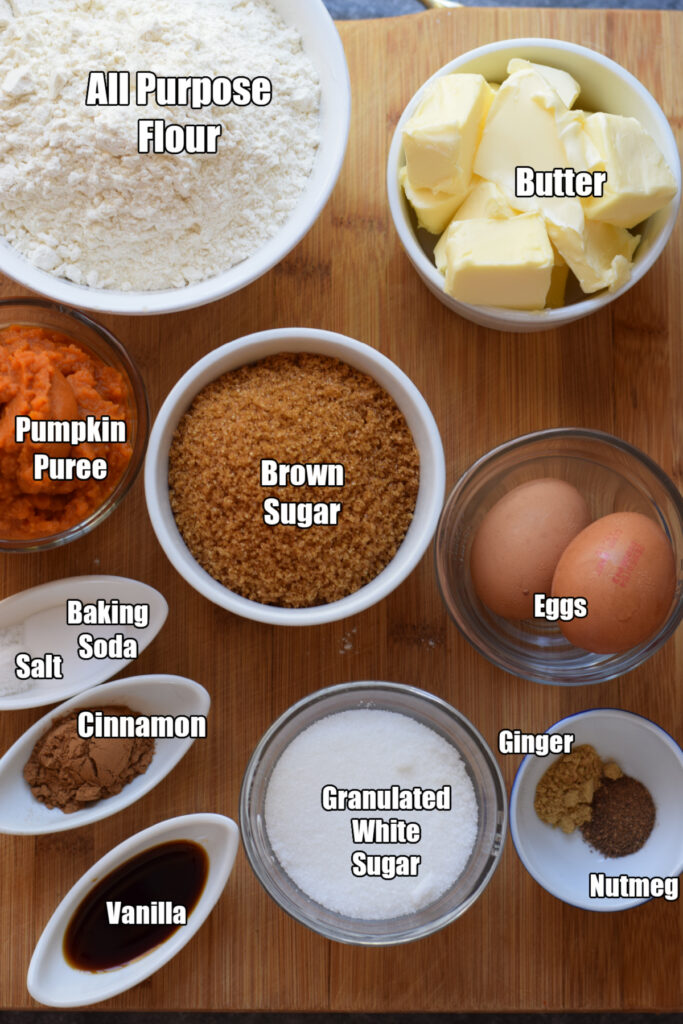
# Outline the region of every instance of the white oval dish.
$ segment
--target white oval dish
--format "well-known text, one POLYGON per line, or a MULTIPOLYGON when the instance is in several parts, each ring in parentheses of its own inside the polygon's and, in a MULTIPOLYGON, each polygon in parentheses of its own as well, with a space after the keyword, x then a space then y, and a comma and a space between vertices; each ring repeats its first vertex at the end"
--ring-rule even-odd
POLYGON ((48 834, 79 828, 115 814, 134 803, 151 790, 169 773, 188 751, 194 742, 192 738, 165 738, 155 740, 155 752, 146 772, 137 776, 117 794, 95 802, 90 806, 68 814, 57 808, 49 808, 33 796, 30 787, 23 777, 23 769, 36 743, 50 728, 53 721, 75 709, 86 709, 115 705, 124 705, 141 714, 186 715, 208 716, 211 698, 203 686, 187 678, 170 675, 148 675, 127 678, 102 685, 78 695, 49 712, 28 729, 0 759, 0 834, 48 834))
POLYGON ((146 501, 153 529, 167 557, 184 579, 202 595, 217 605, 251 620, 285 626, 307 626, 338 621, 373 606, 394 590, 417 565, 434 535, 443 503, 445 487, 445 456, 437 424, 424 398, 408 376, 395 364, 371 346, 337 333, 316 329, 288 327, 251 334, 214 349, 191 367, 170 391, 157 415, 149 441, 144 473, 146 501), (415 511, 409 528, 394 557, 374 579, 346 597, 328 604, 297 608, 276 607, 245 598, 230 590, 215 579, 194 559, 178 530, 169 499, 168 472, 169 451, 177 425, 197 394, 208 384, 227 372, 275 354, 286 352, 310 352, 338 359, 372 377, 394 400, 405 418, 420 456, 420 481, 415 511))
POLYGON ((655 263, 667 243, 675 223, 681 198, 681 164, 675 137, 665 115, 654 98, 638 79, 619 64, 596 51, 564 40, 540 38, 520 38, 496 41, 464 53, 437 70, 410 99, 396 127, 389 153, 387 169, 387 187, 391 215, 400 240, 410 261, 425 285, 443 304, 466 319, 488 328, 519 333, 548 330, 566 325, 603 308, 635 285, 655 263), (506 77, 508 61, 515 56, 559 68, 574 76, 582 88, 577 106, 585 109, 636 117, 655 140, 675 177, 678 188, 676 196, 664 207, 646 220, 639 230, 642 237, 636 252, 630 279, 611 294, 604 290, 558 308, 548 308, 538 311, 511 310, 501 307, 468 305, 445 293, 443 275, 436 269, 433 259, 421 243, 422 236, 433 245, 435 238, 417 230, 403 190, 399 184, 399 171, 405 160, 402 138, 403 128, 418 106, 425 91, 437 77, 454 72, 482 74, 489 81, 500 82, 506 77))
POLYGON ((165 598, 151 586, 125 577, 100 575, 65 578, 22 591, 0 602, 0 630, 24 623, 25 650, 34 658, 49 652, 63 657, 63 679, 29 680, 27 688, 15 694, 0 694, 0 710, 31 708, 57 703, 108 679, 131 664, 131 659, 81 659, 78 655, 78 636, 86 631, 96 637, 112 638, 117 633, 137 639, 139 655, 157 635, 166 620, 168 608, 165 598), (101 599, 149 605, 149 624, 143 628, 132 626, 70 626, 66 624, 66 599, 78 599, 88 604, 101 599))
POLYGON ((336 27, 322 0, 271 0, 284 22, 299 32, 305 52, 312 62, 320 78, 320 106, 319 143, 312 170, 297 204, 279 230, 249 257, 210 278, 178 288, 148 291, 106 289, 77 284, 37 267, 0 237, 0 271, 21 284, 56 301, 87 310, 119 314, 144 315, 169 313, 208 304, 244 288, 278 264, 307 234, 326 205, 341 170, 347 145, 351 107, 351 89, 344 49, 336 27))
POLYGON ((36 946, 28 969, 27 986, 32 997, 44 1005, 58 1007, 74 1007, 90 1005, 107 999, 131 988, 150 976, 175 956, 199 930, 220 897, 232 870, 239 842, 239 832, 234 820, 218 814, 202 813, 168 819, 136 834, 114 848, 92 866, 70 890, 57 907, 47 924, 36 946), (208 876, 201 895, 186 924, 181 927, 164 942, 130 963, 101 972, 82 971, 69 965, 63 954, 63 937, 71 918, 84 898, 97 882, 143 850, 173 840, 191 840, 203 846, 209 858, 208 876))
POLYGON ((622 709, 600 708, 577 713, 561 720, 546 731, 550 734, 574 733, 576 745, 590 743, 603 760, 615 759, 624 773, 643 783, 650 792, 657 808, 654 829, 641 849, 626 857, 607 858, 585 842, 578 831, 567 835, 541 821, 534 809, 535 788, 546 769, 558 758, 527 755, 521 763, 513 784, 510 801, 510 831, 517 854, 533 878, 547 891, 564 902, 583 909, 604 912, 621 911, 646 902, 646 898, 611 897, 590 898, 589 893, 589 873, 603 873, 608 876, 666 877, 677 876, 683 871, 683 819, 680 812, 683 787, 683 751, 666 731, 648 719, 622 709))

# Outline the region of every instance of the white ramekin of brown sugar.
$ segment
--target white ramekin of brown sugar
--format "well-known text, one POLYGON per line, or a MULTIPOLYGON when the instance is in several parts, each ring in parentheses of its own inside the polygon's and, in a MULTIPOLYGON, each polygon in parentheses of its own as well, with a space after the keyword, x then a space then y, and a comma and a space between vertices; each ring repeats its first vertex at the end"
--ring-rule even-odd
POLYGON ((445 464, 442 441, 434 417, 418 389, 394 363, 370 346, 336 333, 304 328, 283 328, 250 335, 215 349, 190 368, 169 393, 153 426, 145 472, 146 499, 152 525, 169 560, 190 585, 217 605, 252 620, 283 625, 313 625, 345 619, 379 602, 404 581, 423 556, 434 534, 444 498, 445 464), (320 466, 324 474, 341 465, 343 475, 323 477, 328 483, 313 483, 305 466, 320 466), (269 486, 269 472, 278 474, 291 465, 286 485, 269 486), (253 418, 262 398, 269 411, 259 421, 253 418), (293 382, 288 392, 278 374, 292 372, 293 382), (230 386, 227 411, 222 414, 223 389, 230 386), (304 388, 310 372, 311 398, 306 402, 304 388), (281 435, 285 423, 291 423, 291 435, 281 435), (278 406, 271 397, 279 390, 283 396, 278 406), (337 523, 324 521, 333 515, 338 503, 337 523), (287 523, 287 510, 301 519, 287 523))

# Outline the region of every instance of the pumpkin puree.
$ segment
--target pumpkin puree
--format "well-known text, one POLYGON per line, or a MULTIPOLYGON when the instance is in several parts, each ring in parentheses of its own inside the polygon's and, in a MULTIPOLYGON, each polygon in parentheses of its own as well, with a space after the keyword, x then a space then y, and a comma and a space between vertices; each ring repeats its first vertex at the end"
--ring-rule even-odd
POLYGON ((27 415, 36 420, 66 420, 85 419, 88 415, 129 421, 127 385, 121 373, 62 333, 33 326, 13 325, 0 330, 0 536, 7 539, 34 539, 62 532, 85 520, 106 500, 120 479, 133 453, 130 438, 126 443, 34 444, 28 436, 20 443, 15 442, 15 416, 27 415), (106 458, 109 471, 105 479, 50 481, 45 474, 40 482, 33 479, 33 457, 36 452, 44 452, 54 457, 106 458))

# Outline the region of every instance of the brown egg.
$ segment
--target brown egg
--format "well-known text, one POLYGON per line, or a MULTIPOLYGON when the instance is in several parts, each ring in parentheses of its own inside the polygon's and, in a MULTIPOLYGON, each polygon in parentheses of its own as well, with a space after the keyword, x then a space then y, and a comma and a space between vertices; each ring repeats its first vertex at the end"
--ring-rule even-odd
POLYGON ((552 586, 553 597, 584 597, 587 601, 587 616, 560 623, 560 628, 570 642, 586 650, 597 653, 618 653, 628 650, 649 639, 664 622, 670 609, 675 590, 675 567, 673 549, 661 527, 646 515, 630 512, 610 514, 595 521, 578 535, 565 550, 556 568, 552 586))
POLYGON ((556 565, 566 546, 591 521, 587 505, 580 493, 570 484, 555 478, 540 478, 515 487, 498 501, 487 513, 477 531, 472 547, 470 567, 473 584, 479 599, 494 613, 509 619, 523 619, 533 616, 534 593, 549 594, 556 565))

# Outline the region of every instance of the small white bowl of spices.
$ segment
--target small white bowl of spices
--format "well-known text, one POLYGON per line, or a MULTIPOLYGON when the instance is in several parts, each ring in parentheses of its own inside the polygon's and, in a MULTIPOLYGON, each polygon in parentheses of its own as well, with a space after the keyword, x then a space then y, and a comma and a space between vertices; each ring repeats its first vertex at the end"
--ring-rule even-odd
POLYGON ((312 625, 344 619, 382 600, 413 571, 434 535, 444 495, 445 465, 442 442, 434 418, 417 388, 395 364, 369 346, 339 334, 310 329, 286 328, 251 335, 220 347, 192 366, 169 393, 154 424, 144 473, 148 512, 159 542, 175 568, 198 591, 219 606, 253 620, 283 625, 312 625))
POLYGON ((545 889, 560 900, 583 909, 606 912, 625 910, 652 899, 671 901, 678 899, 680 874, 683 869, 683 819, 680 812, 683 787, 683 750, 663 728, 646 718, 621 709, 601 708, 580 712, 559 721, 546 732, 564 737, 564 754, 546 756, 526 755, 518 770, 510 798, 510 830, 517 853, 530 874, 545 889))

